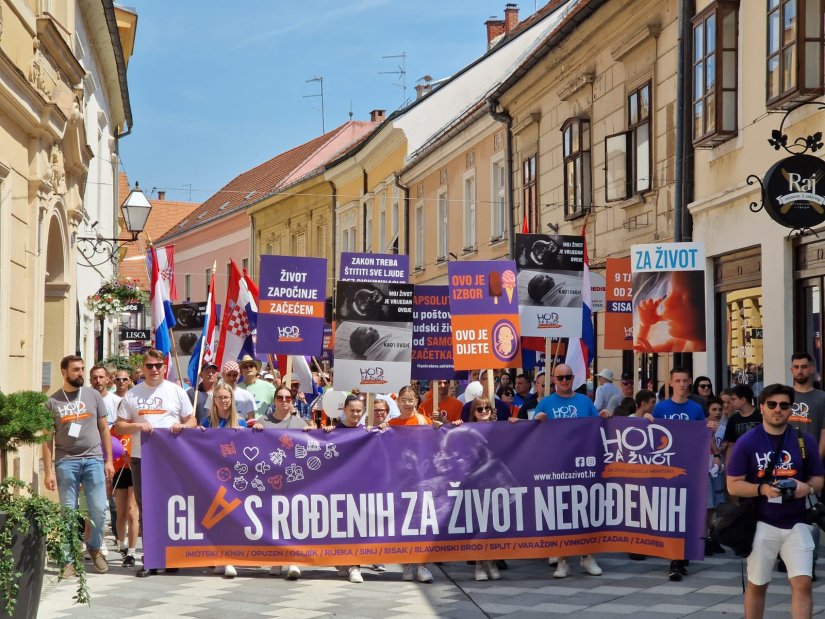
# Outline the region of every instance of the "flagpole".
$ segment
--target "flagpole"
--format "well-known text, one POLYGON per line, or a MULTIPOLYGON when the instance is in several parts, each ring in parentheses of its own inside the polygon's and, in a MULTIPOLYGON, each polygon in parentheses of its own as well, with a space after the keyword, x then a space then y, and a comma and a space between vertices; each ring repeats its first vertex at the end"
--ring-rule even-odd
MULTIPOLYGON (((183 377, 181 373, 180 364, 177 352, 177 348, 175 342, 174 333, 172 327, 168 327, 170 339, 170 353, 174 360, 179 385, 183 386, 183 377)), ((146 237, 149 247, 153 249, 153 244, 150 237, 147 232, 146 237)), ((157 260, 157 256, 155 256, 154 260, 157 260)), ((151 274, 149 274, 150 279, 151 281, 151 274)), ((148 272, 148 265, 146 265, 147 269, 148 272)))
MULTIPOLYGON (((202 333, 202 339, 197 367, 196 383, 193 387, 193 409, 196 405, 197 399, 197 388, 202 382, 201 372, 206 346, 206 338, 208 334, 205 337, 202 333)), ((206 327, 208 330, 209 316, 210 311, 211 313, 213 289, 212 282, 214 279, 214 275, 216 268, 216 261, 213 261, 212 276, 207 293, 207 320, 206 327)))

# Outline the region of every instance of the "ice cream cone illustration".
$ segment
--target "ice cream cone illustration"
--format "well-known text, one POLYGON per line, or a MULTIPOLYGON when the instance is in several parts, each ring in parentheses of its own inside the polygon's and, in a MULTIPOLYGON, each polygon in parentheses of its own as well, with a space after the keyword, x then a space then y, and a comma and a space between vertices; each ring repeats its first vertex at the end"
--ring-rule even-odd
POLYGON ((506 292, 509 302, 512 303, 513 294, 515 289, 516 283, 516 277, 514 273, 509 270, 505 270, 502 274, 502 285, 506 292))

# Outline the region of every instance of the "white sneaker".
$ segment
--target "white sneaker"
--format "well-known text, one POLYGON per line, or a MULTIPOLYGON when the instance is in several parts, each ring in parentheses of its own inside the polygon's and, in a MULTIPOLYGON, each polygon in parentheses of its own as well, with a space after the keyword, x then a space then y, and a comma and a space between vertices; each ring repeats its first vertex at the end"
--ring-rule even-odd
POLYGON ((404 564, 403 567, 402 580, 407 581, 413 581, 415 578, 415 574, 414 565, 410 564, 404 564))
POLYGON ((349 575, 349 582, 354 583, 364 583, 363 578, 361 574, 359 566, 351 566, 348 571, 349 575))
POLYGON ((301 576, 301 572, 298 566, 294 565, 289 565, 288 567, 286 576, 288 580, 297 580, 301 576))
POLYGON ((431 573, 424 565, 420 565, 417 569, 417 578, 419 582, 424 583, 433 583, 433 577, 431 573))
POLYGON ((548 560, 548 565, 552 567, 555 567, 558 563, 559 560, 558 557, 549 557, 548 560))
POLYGON ((224 571, 224 577, 227 578, 234 578, 237 574, 237 572, 235 568, 231 565, 226 565, 224 571))
POLYGON ((496 565, 496 561, 487 561, 487 568, 489 572, 490 578, 493 580, 499 580, 501 577, 500 573, 496 565))
POLYGON ((484 568, 483 562, 476 562, 475 569, 475 581, 487 581, 488 577, 487 573, 484 568))
POLYGON ((559 559, 558 561, 557 568, 552 576, 555 578, 565 578, 569 576, 571 572, 566 560, 567 559, 559 559))
POLYGON ((591 555, 581 556, 580 564, 587 574, 594 576, 598 576, 602 574, 602 570, 599 566, 594 558, 591 555))

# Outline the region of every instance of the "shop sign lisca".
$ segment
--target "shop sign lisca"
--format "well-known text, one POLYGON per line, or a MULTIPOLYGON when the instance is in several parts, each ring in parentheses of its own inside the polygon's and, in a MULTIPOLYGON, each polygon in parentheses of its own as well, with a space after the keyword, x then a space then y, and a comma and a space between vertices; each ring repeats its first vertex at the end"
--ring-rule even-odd
POLYGON ((772 219, 781 225, 794 229, 813 228, 825 222, 825 161, 815 156, 800 154, 780 160, 769 169, 763 181, 764 189, 764 207, 772 219))

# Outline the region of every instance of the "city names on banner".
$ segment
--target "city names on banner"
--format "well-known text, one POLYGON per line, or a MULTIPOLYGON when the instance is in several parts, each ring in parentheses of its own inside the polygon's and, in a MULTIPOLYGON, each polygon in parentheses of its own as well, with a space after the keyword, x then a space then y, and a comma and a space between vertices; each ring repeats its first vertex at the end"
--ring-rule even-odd
POLYGON ((321 353, 324 325, 326 290, 327 262, 325 258, 264 255, 261 260, 256 347, 258 353, 293 355, 317 355, 321 353))
POLYGON ((351 281, 381 283, 392 282, 406 283, 409 278, 409 255, 361 253, 342 252, 341 259, 340 279, 344 281, 351 281))
POLYGON ((336 390, 349 391, 356 387, 362 391, 382 393, 395 392, 409 383, 412 356, 413 304, 413 285, 404 283, 376 283, 339 281, 337 285, 336 302, 336 320, 334 350, 335 365, 334 384, 336 390))
POLYGON ((516 284, 515 262, 507 260, 497 261, 454 261, 448 263, 451 321, 453 332, 453 357, 455 370, 470 370, 484 368, 518 368, 521 364, 518 304, 516 284))
POLYGON ((706 350, 705 293, 705 253, 703 243, 634 244, 631 248, 632 294, 634 349, 639 352, 658 353, 681 352, 701 352, 706 350))
POLYGON ((582 298, 584 251, 584 244, 582 236, 572 236, 533 234, 516 234, 516 263, 518 267, 518 297, 522 336, 557 337, 582 337, 582 298))
POLYGON ((144 489, 145 561, 146 568, 279 564, 334 565, 526 558, 591 554, 595 552, 633 552, 670 559, 702 559, 704 548, 709 433, 703 423, 615 418, 611 419, 572 419, 512 424, 465 424, 456 428, 406 427, 371 433, 337 429, 330 433, 268 430, 260 432, 214 429, 203 432, 187 430, 176 437, 163 428, 142 436, 144 489), (351 471, 369 471, 369 475, 353 475, 351 471))
POLYGON ((413 322, 412 377, 419 380, 455 379, 456 373, 453 364, 452 341, 452 332, 449 302, 449 286, 437 286, 415 285, 413 312, 413 322))
POLYGON ((633 326, 631 257, 622 258, 606 258, 606 302, 604 344, 605 349, 614 350, 633 350, 633 326))

